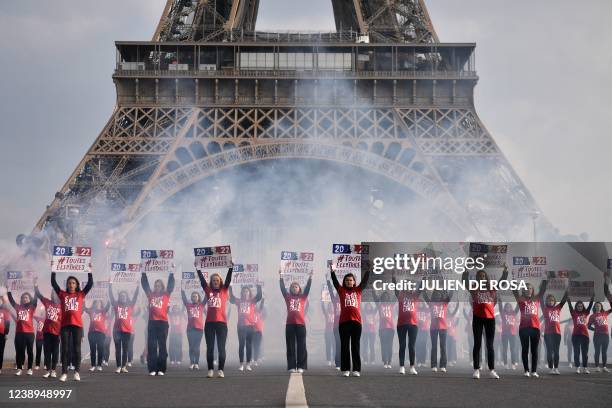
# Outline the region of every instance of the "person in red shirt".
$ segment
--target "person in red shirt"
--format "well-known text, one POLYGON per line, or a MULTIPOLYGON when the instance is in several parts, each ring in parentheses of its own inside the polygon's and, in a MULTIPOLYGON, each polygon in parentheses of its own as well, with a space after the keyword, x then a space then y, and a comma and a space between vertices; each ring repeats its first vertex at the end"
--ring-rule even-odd
MULTIPOLYGON (((128 358, 127 367, 131 367, 133 362, 134 349, 135 333, 135 329, 133 325, 133 331, 130 335, 130 337, 128 345, 128 358)), ((135 308, 132 315, 132 322, 134 325, 134 323, 139 316, 140 316, 142 312, 140 307, 135 307, 135 308)))
MULTIPOLYGON (((410 368, 409 373, 413 375, 418 374, 415 368, 415 347, 417 340, 418 332, 417 305, 422 290, 418 289, 413 291, 400 291, 395 288, 395 293, 398 303, 397 330, 399 342, 399 363, 400 367, 399 374, 405 374, 405 366, 406 336, 408 336, 408 344, 410 368)), ((395 274, 393 272, 392 277, 392 283, 397 284, 395 274)), ((421 288, 421 284, 417 287, 421 288)))
MULTIPOLYGON (((472 298, 472 328, 474 343, 472 358, 474 370, 473 378, 480 379, 480 357, 482 345, 482 335, 484 330, 486 342, 487 360, 491 378, 498 379, 499 377, 495 370, 495 355, 494 348, 495 326, 495 317, 494 308, 497 301, 497 295, 496 290, 491 287, 491 281, 487 274, 483 269, 476 272, 476 280, 481 286, 485 286, 485 289, 470 290, 470 294, 472 298)), ((469 281, 469 271, 465 271, 462 276, 462 280, 465 286, 468 287, 469 281)), ((507 279, 508 273, 507 267, 504 263, 504 268, 500 281, 507 279)))
POLYGON ((341 344, 341 371, 346 378, 351 374, 351 359, 352 361, 352 376, 360 377, 361 366, 360 347, 359 349, 362 326, 360 308, 362 292, 367 287, 370 271, 370 267, 366 267, 360 284, 356 285, 356 280, 354 274, 348 273, 343 277, 342 286, 338 281, 332 266, 330 266, 331 277, 333 285, 337 292, 340 300, 340 309, 339 328, 341 344))
POLYGON ((251 371, 252 353, 253 348, 252 344, 254 332, 255 320, 255 310, 257 303, 262 299, 262 294, 261 285, 257 285, 257 292, 254 297, 250 287, 242 286, 240 298, 236 298, 233 293, 230 286, 230 303, 236 305, 238 313, 238 317, 237 330, 239 342, 239 351, 240 371, 251 371), (245 361, 245 353, 246 355, 246 364, 245 361))
POLYGON ((539 291, 536 295, 533 286, 527 283, 527 287, 520 295, 518 291, 512 291, 519 307, 520 315, 519 336, 521 344, 521 354, 524 371, 524 376, 538 378, 537 368, 538 358, 538 350, 541 333, 540 332, 539 310, 542 295, 546 292, 547 280, 542 280, 539 291), (529 368, 529 353, 531 349, 531 372, 529 368))
POLYGON ((334 352, 334 362, 336 370, 340 372, 340 365, 341 345, 339 333, 339 329, 340 305, 339 297, 334 289, 329 276, 326 279, 326 283, 334 311, 334 341, 335 345, 334 352))
POLYGON ((168 354, 167 349, 168 329, 169 331, 168 318, 168 306, 170 301, 170 297, 175 285, 174 273, 170 273, 168 277, 167 285, 160 279, 155 280, 153 290, 151 290, 146 273, 141 273, 141 284, 148 300, 149 316, 147 331, 147 365, 150 376, 164 376, 166 371, 168 354))
POLYGON ((36 327, 35 348, 35 365, 34 369, 39 371, 41 362, 43 345, 44 342, 43 337, 43 333, 45 319, 44 314, 44 306, 42 311, 34 317, 36 327))
POLYGON ((198 276, 206 297, 207 309, 204 331, 205 340, 207 348, 207 362, 208 370, 207 377, 212 378, 214 374, 214 345, 217 344, 218 358, 218 378, 224 378, 224 368, 226 357, 226 352, 225 348, 228 330, 227 323, 226 307, 229 294, 229 289, 231 282, 233 267, 233 263, 231 263, 226 275, 225 282, 219 274, 215 273, 210 276, 210 284, 207 283, 201 271, 197 270, 198 276))
POLYGON ((110 303, 108 302, 104 306, 101 300, 94 300, 91 307, 89 308, 85 305, 84 310, 88 315, 90 320, 88 334, 88 338, 90 349, 91 368, 89 370, 93 372, 94 370, 102 371, 102 363, 104 359, 104 344, 106 337, 106 328, 108 317, 108 312, 110 308, 110 303))
POLYGON ((379 336, 382 360, 384 368, 388 369, 392 368, 393 341, 395 332, 394 323, 394 311, 396 302, 391 302, 389 293, 385 292, 378 298, 374 290, 372 293, 377 307, 379 318, 379 336))
POLYGON ((610 372, 606 366, 607 364, 607 351, 609 344, 609 338, 610 336, 608 324, 608 317, 611 312, 612 314, 612 309, 605 311, 601 302, 596 302, 593 307, 593 313, 590 317, 588 323, 588 329, 594 332, 593 338, 595 366, 598 372, 601 372, 603 366, 603 371, 610 372), (600 354, 602 359, 602 366, 599 365, 599 360, 600 354))
POLYGON ((502 334, 501 332, 501 338, 502 360, 507 369, 515 369, 517 364, 516 347, 516 340, 518 323, 517 320, 517 315, 519 312, 519 306, 514 307, 508 302, 504 303, 498 298, 498 304, 500 313, 502 334), (511 363, 508 363, 507 354, 510 349, 510 359, 511 363))
POLYGON ((366 364, 374 364, 375 360, 375 346, 377 326, 377 308, 369 302, 364 302, 362 305, 362 310, 363 320, 364 320, 360 346, 363 356, 363 362, 366 364))
POLYGON ((263 335, 264 327, 264 323, 266 316, 266 310, 264 306, 265 299, 263 298, 257 307, 256 305, 255 313, 254 318, 255 316, 255 330, 253 338, 253 356, 256 366, 260 363, 263 357, 262 350, 263 335))
POLYGON ((185 313, 179 305, 174 305, 170 308, 169 315, 169 359, 171 365, 180 365, 182 361, 182 352, 183 350, 182 345, 183 341, 182 336, 185 328, 184 315, 185 313))
POLYGON ((6 342, 7 337, 9 333, 10 327, 10 314, 7 308, 8 299, 4 297, 0 297, 0 375, 3 365, 4 353, 6 342))
POLYGON ((86 286, 81 290, 80 283, 74 276, 69 276, 66 281, 66 290, 62 290, 57 283, 56 278, 56 272, 51 272, 51 284, 60 301, 62 307, 61 320, 62 318, 60 337, 61 335, 61 344, 62 374, 59 381, 65 382, 67 377, 68 366, 72 359, 75 368, 74 381, 80 381, 81 345, 83 334, 83 326, 82 317, 84 302, 86 296, 93 286, 93 277, 92 273, 88 273, 88 280, 86 286))
POLYGON ((27 375, 32 375, 33 357, 33 347, 35 336, 34 316, 37 306, 37 299, 32 297, 28 292, 23 293, 20 298, 20 303, 16 304, 11 292, 8 292, 8 298, 9 302, 15 311, 14 319, 16 323, 15 338, 14 340, 16 353, 16 362, 17 370, 15 374, 18 376, 22 374, 23 367, 27 352, 28 364, 27 375))
POLYGON ((282 272, 279 268, 279 281, 281 293, 286 303, 287 314, 285 331, 287 363, 287 368, 289 372, 298 372, 302 373, 307 367, 306 331, 305 318, 305 308, 312 281, 312 271, 303 291, 298 282, 292 282, 288 292, 285 286, 282 272))
POLYGON ((109 299, 112 306, 115 318, 113 327, 112 336, 115 345, 116 369, 115 373, 128 373, 127 369, 129 349, 129 342, 134 331, 133 324, 133 315, 139 292, 139 287, 136 288, 131 299, 130 299, 127 291, 123 290, 118 293, 118 299, 116 300, 113 293, 112 284, 109 287, 109 299))
POLYGON ((36 281, 34 286, 36 298, 40 299, 45 308, 45 319, 43 329, 43 339, 44 365, 47 371, 42 377, 46 378, 50 377, 54 378, 57 376, 56 371, 56 367, 59 360, 60 337, 61 325, 61 314, 62 306, 56 293, 52 292, 50 298, 44 297, 39 290, 36 281))
POLYGON ((544 329, 544 339, 546 347, 547 360, 548 366, 552 375, 561 375, 558 369, 559 361, 559 352, 561 340, 561 333, 560 322, 561 312, 567 300, 567 290, 561 300, 558 304, 554 295, 550 294, 544 298, 543 293, 540 300, 545 328, 544 329))
POLYGON ((203 336, 205 306, 202 302, 200 294, 195 291, 191 293, 191 302, 187 298, 185 292, 181 290, 182 301, 187 312, 188 319, 186 333, 188 342, 190 365, 190 370, 199 370, 200 350, 201 341, 203 336))
POLYGON ((591 297, 589 305, 586 309, 582 301, 577 301, 575 307, 572 305, 571 300, 568 295, 567 303, 573 322, 574 327, 572 333, 572 340, 574 355, 574 363, 576 367, 576 373, 590 374, 588 366, 589 335, 587 325, 590 312, 593 305, 594 296, 591 297), (582 367, 580 364, 580 357, 582 353, 582 367))
POLYGON ((430 358, 431 368, 433 372, 441 371, 446 374, 447 356, 446 350, 447 338, 447 319, 448 305, 451 299, 450 292, 434 291, 430 299, 426 291, 424 291, 423 296, 429 307, 431 319, 430 328, 431 351, 430 358), (439 337, 440 356, 440 360, 438 365, 437 353, 438 345, 438 339, 439 337))

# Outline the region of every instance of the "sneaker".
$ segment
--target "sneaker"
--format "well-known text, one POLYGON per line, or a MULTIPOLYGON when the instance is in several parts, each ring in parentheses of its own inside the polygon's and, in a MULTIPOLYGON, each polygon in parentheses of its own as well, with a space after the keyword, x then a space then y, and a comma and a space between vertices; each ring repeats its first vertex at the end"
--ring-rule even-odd
POLYGON ((525 371, 523 375, 523 376, 528 377, 530 377, 530 373, 529 371, 525 371))
POLYGON ((349 377, 350 375, 350 371, 345 371, 341 374, 345 377, 349 377))
POLYGON ((531 375, 532 378, 539 378, 539 376, 537 372, 532 372, 531 375))
POLYGON ((67 379, 67 374, 62 374, 59 379, 60 382, 65 382, 67 379))
POLYGON ((358 371, 353 371, 352 374, 352 376, 356 377, 360 377, 360 372, 358 371))
POLYGON ((432 367, 431 370, 433 372, 437 372, 438 371, 437 367, 432 367))
POLYGON ((418 375, 418 373, 413 365, 412 367, 411 365, 409 372, 412 375, 418 375))
POLYGON ((241 364, 238 369, 240 370, 238 371, 244 371, 245 366, 242 364, 241 364))
POLYGON ((102 365, 103 364, 105 366, 109 366, 109 362, 107 361, 103 361, 102 365))
POLYGON ((517 368, 517 364, 515 363, 513 364, 512 365, 512 370, 516 370, 517 368))
POLYGON ((154 371, 152 371, 148 374, 151 376, 155 376, 156 374, 156 372, 154 371))
POLYGON ((440 372, 444 373, 448 372, 447 371, 445 367, 441 367, 443 368, 440 368, 440 372))
POLYGON ((406 371, 404 366, 401 366, 399 370, 399 374, 404 375, 405 375, 405 373, 406 371))
POLYGON ((610 371, 607 367, 603 367, 603 371, 607 373, 611 372, 610 371))
POLYGON ((474 372, 472 376, 475 379, 480 379, 480 371, 481 370, 478 369, 474 370, 474 372))
POLYGON ((288 372, 291 373, 296 373, 297 371, 297 369, 289 369, 288 372))
POLYGON ((158 371, 157 374, 159 376, 163 376, 166 374, 162 371, 158 371))
POLYGON ((121 369, 121 373, 128 373, 128 371, 126 367, 122 367, 121 369))
POLYGON ((128 362, 127 365, 127 367, 132 367, 132 362, 128 362))
POLYGON ((340 371, 342 369, 338 366, 335 367, 336 371, 340 371))
POLYGON ((192 370, 194 369, 194 364, 190 364, 189 369, 192 370))
POLYGON ((214 375, 214 371, 212 370, 208 370, 207 374, 207 378, 212 378, 214 375))
POLYGON ((583 367, 583 373, 586 374, 590 374, 590 372, 587 367, 583 367))
POLYGON ((599 367, 597 367, 596 370, 598 372, 602 372, 602 369, 599 367))
POLYGON ((51 374, 51 371, 49 371, 42 376, 44 378, 49 378, 51 374))
POLYGON ((91 372, 95 371, 96 370, 96 366, 92 366, 89 370, 91 372))
POLYGON ((582 372, 581 367, 577 367, 576 372, 577 374, 581 374, 582 372))
POLYGON ((490 370, 489 375, 490 378, 494 379, 498 379, 500 378, 498 374, 497 374, 495 370, 490 370))
POLYGON ((552 368, 549 370, 549 374, 551 375, 555 375, 556 373, 555 374, 555 370, 556 369, 552 368))
POLYGON ((570 362, 568 366, 570 367, 568 368, 573 368, 573 364, 570 362))
POLYGON ((115 371, 115 373, 119 374, 120 372, 121 374, 121 369, 119 366, 115 371))
POLYGON ((55 370, 51 370, 51 378, 56 378, 57 376, 57 374, 55 370))
POLYGON ((194 370, 199 370, 199 365, 198 364, 194 364, 194 370))
POLYGON ((28 369, 26 373, 28 376, 32 376, 33 375, 33 371, 32 369, 28 369))
POLYGON ((218 372, 217 377, 220 378, 224 378, 224 374, 223 370, 218 370, 218 372))
POLYGON ((74 381, 80 381, 81 379, 80 380, 80 376, 79 372, 76 372, 76 370, 73 377, 74 381))
POLYGON ((68 369, 71 371, 74 371, 75 369, 75 367, 73 365, 69 365, 68 369))
POLYGON ((559 375, 561 374, 558 368, 556 368, 552 371, 554 371, 554 375, 559 375))
POLYGON ((18 369, 15 373, 16 376, 21 376, 22 374, 22 370, 20 369, 18 369))
POLYGON ((330 368, 332 366, 332 362, 330 361, 328 361, 327 364, 330 368))
MULTIPOLYGON (((303 368, 300 368, 296 371, 301 374, 305 373, 304 372, 304 369, 303 368)), ((249 370, 250 372, 250 369, 249 370)))
POLYGON ((34 370, 36 370, 36 371, 40 369, 40 366, 36 366, 35 365, 34 370))
POLYGON ((97 371, 102 372, 100 371, 104 371, 103 370, 102 366, 98 366, 97 369, 97 371))

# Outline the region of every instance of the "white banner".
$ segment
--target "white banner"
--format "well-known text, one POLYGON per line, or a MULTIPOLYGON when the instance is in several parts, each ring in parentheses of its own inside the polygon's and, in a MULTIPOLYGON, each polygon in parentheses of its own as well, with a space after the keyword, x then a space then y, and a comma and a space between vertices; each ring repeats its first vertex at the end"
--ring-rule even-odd
POLYGON ((338 280, 340 283, 346 274, 351 273, 355 275, 359 280, 361 276, 361 262, 362 254, 367 254, 369 249, 367 246, 363 246, 359 244, 355 245, 345 244, 333 244, 332 251, 332 260, 334 269, 338 280))
POLYGON ((87 297, 88 299, 99 300, 106 302, 108 299, 109 287, 110 283, 107 281, 95 281, 92 289, 89 293, 87 297))
POLYGON ((226 268, 230 267, 232 259, 231 254, 231 249, 229 245, 224 246, 208 247, 194 248, 195 261, 195 265, 198 270, 226 268))
POLYGON ((141 258, 140 271, 143 273, 164 273, 168 274, 175 272, 174 255, 174 250, 141 250, 141 258))
POLYGON ((6 275, 6 287, 8 291, 13 292, 31 292, 31 295, 34 295, 33 291, 34 287, 34 278, 36 277, 36 273, 32 271, 27 271, 23 272, 19 271, 8 271, 6 275))
POLYGON ((232 275, 232 285, 244 285, 255 286, 260 284, 259 274, 258 269, 258 264, 234 264, 232 275))
POLYGON ((287 287, 293 282, 298 282, 303 288, 314 270, 314 252, 283 251, 281 253, 280 267, 285 285, 287 287))
POLYGON ((87 273, 91 272, 91 265, 92 249, 89 247, 76 246, 78 247, 60 246, 54 246, 52 255, 51 268, 51 272, 83 273, 87 273))
MULTIPOLYGON (((194 291, 202 291, 202 287, 196 272, 182 272, 181 289, 186 292, 190 293, 194 291)), ((204 279, 208 281, 208 272, 203 272, 204 279)))
POLYGON ((139 283, 140 279, 140 264, 111 263, 110 280, 111 283, 116 284, 126 283, 129 284, 139 283))

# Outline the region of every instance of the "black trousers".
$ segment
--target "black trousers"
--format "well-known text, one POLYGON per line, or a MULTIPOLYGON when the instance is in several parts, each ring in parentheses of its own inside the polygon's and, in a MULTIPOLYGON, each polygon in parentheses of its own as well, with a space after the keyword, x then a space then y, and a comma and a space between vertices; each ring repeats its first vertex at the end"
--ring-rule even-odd
POLYGON ((362 332, 361 341, 360 347, 363 352, 363 360, 367 363, 374 363, 375 359, 375 344, 376 336, 375 332, 366 331, 362 332))
POLYGON ((589 340, 589 336, 579 335, 572 335, 572 341, 574 356, 574 363, 576 368, 580 367, 580 356, 582 353, 582 367, 586 368, 588 365, 588 358, 589 340))
POLYGON ((59 356, 60 336, 54 335, 50 333, 44 333, 43 336, 44 364, 47 370, 55 370, 58 362, 59 356))
POLYGON ((359 322, 353 321, 348 321, 339 324, 339 328, 341 344, 341 371, 351 371, 351 360, 352 362, 352 371, 361 372, 360 343, 360 339, 362 330, 362 326, 359 322))
POLYGON ((107 336, 105 333, 103 351, 102 356, 102 360, 108 363, 110 359, 110 346, 112 341, 111 336, 107 336))
POLYGON ((128 359, 129 345, 131 333, 118 331, 113 331, 113 338, 115 346, 115 355, 117 368, 125 367, 127 365, 128 359))
POLYGON ((169 357, 171 362, 182 362, 182 332, 171 332, 169 335, 169 357))
POLYGON ((601 353, 602 362, 602 366, 605 367, 607 363, 607 351, 609 344, 609 337, 607 333, 594 333, 593 340, 595 351, 594 355, 595 363, 596 367, 599 367, 599 358, 601 353))
POLYGON ((286 324, 286 328, 285 332, 286 342, 287 366, 288 370, 295 369, 307 369, 307 360, 306 337, 306 328, 304 325, 292 324, 286 324))
POLYGON ((214 351, 215 341, 216 341, 218 353, 218 369, 223 371, 226 358, 226 351, 225 349, 228 331, 226 322, 206 322, 204 332, 207 349, 207 365, 209 370, 214 369, 214 351))
POLYGON ((422 364, 426 363, 427 349, 427 343, 428 335, 427 337, 425 332, 423 335, 417 336, 415 346, 416 344, 416 359, 417 363, 422 364))
POLYGON ((128 362, 131 363, 132 363, 133 359, 133 353, 135 334, 133 333, 131 333, 128 345, 128 362))
POLYGON ((203 330, 200 330, 192 328, 188 328, 186 333, 188 341, 189 353, 190 364, 199 364, 200 356, 200 350, 201 342, 203 335, 203 330))
POLYGON ((168 359, 167 346, 168 330, 169 326, 167 321, 157 320, 149 320, 147 334, 148 332, 147 343, 147 364, 149 372, 165 372, 167 367, 167 357, 168 359))
POLYGON ((67 374, 69 364, 72 363, 75 368, 75 372, 79 372, 81 360, 81 343, 83 335, 83 328, 73 325, 63 326, 60 333, 61 339, 61 345, 62 353, 61 357, 62 363, 62 373, 67 374))
POLYGON ((507 359, 508 349, 510 350, 511 362, 513 364, 517 363, 516 348, 516 336, 511 334, 502 334, 501 340, 503 363, 507 365, 507 359))
POLYGON ((237 327, 238 338, 239 342, 239 359, 240 363, 244 363, 245 353, 246 355, 246 362, 249 363, 252 361, 253 339, 254 331, 254 327, 241 325, 237 327))
POLYGON ((434 329, 430 329, 431 349, 430 362, 432 368, 435 367, 445 368, 447 363, 446 340, 447 334, 447 330, 434 329), (437 353, 438 343, 438 339, 439 337, 440 355, 440 360, 438 365, 437 353))
POLYGON ((566 346, 567 358, 568 364, 572 362, 573 358, 573 345, 571 339, 566 339, 566 346))
POLYGON ((561 340, 561 334, 555 333, 548 333, 544 335, 544 340, 546 345, 546 349, 547 363, 550 369, 554 368, 558 368, 560 359, 559 352, 561 340))
POLYGON ((3 365, 4 353, 6 342, 6 337, 3 333, 1 334, 0 335, 0 370, 2 369, 3 365))
POLYGON ((334 348, 335 350, 334 334, 333 330, 325 330, 324 337, 324 338, 326 361, 330 362, 334 360, 334 348))
POLYGON ((381 352, 383 364, 387 364, 387 365, 391 364, 392 360, 393 339, 395 334, 393 329, 379 329, 379 335, 381 348, 381 352))
POLYGON ((336 367, 340 367, 341 351, 341 344, 339 332, 339 326, 334 327, 334 336, 335 348, 334 359, 335 365, 336 367))
POLYGON ((35 338, 34 333, 15 333, 15 337, 14 341, 16 353, 16 364, 18 369, 22 369, 25 362, 26 354, 27 352, 28 364, 27 368, 31 369, 33 365, 33 346, 35 338))
POLYGON ((494 342, 495 332, 495 318, 483 318, 473 315, 472 328, 474 344, 472 356, 473 360, 473 366, 475 370, 480 368, 480 359, 482 344, 482 336, 484 331, 486 343, 487 361, 489 369, 493 371, 495 362, 494 342))
POLYGON ((519 330, 519 336, 521 344, 521 354, 524 371, 536 372, 537 371, 539 343, 540 337, 540 330, 532 327, 527 328, 523 328, 519 330), (531 370, 529 370, 529 356, 531 350, 531 370))
POLYGON ((43 347, 43 339, 37 339, 35 340, 36 346, 35 365, 35 366, 40 367, 43 347))
POLYGON ((262 346, 263 334, 261 331, 256 331, 254 332, 253 341, 253 357, 255 361, 257 361, 262 357, 261 346, 262 346))
POLYGON ((104 333, 100 332, 88 332, 88 338, 90 347, 91 367, 101 366, 104 359, 104 342, 106 337, 104 333))

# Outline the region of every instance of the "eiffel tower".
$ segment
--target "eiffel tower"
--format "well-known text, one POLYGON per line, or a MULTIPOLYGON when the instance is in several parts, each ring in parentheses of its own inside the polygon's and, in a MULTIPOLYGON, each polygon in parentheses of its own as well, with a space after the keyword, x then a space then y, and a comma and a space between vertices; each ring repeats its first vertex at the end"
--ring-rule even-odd
MULTIPOLYGON (((423 0, 332 0, 336 30, 328 33, 260 32, 255 30, 259 0, 168 0, 151 41, 116 41, 117 60, 113 78, 117 93, 116 108, 104 128, 37 223, 34 231, 50 234, 55 242, 88 242, 114 228, 124 237, 150 213, 166 206, 186 190, 228 171, 283 161, 286 171, 299 162, 329 163, 383 179, 400 187, 412 198, 437 211, 445 221, 462 234, 486 239, 513 239, 520 226, 530 225, 540 211, 531 194, 519 179, 476 113, 473 94, 477 80, 474 43, 440 43, 423 0)), ((219 226, 224 218, 211 207, 206 215, 219 226)), ((550 224, 541 216, 539 229, 550 224)))

